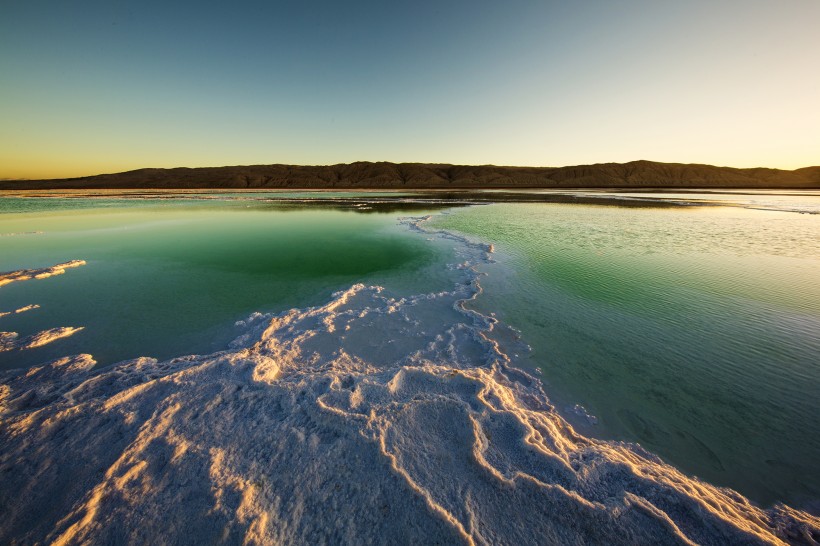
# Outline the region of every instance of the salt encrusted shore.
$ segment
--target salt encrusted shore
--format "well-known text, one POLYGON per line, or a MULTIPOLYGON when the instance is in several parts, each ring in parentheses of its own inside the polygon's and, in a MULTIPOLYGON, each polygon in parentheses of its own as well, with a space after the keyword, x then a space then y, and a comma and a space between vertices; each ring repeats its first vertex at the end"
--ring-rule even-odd
POLYGON ((580 435, 553 409, 536 377, 514 367, 505 348, 493 339, 497 320, 469 309, 467 303, 481 293, 477 266, 490 259, 491 248, 447 233, 427 231, 422 220, 407 221, 410 228, 456 243, 461 262, 452 266, 457 279, 451 290, 398 298, 379 286, 356 285, 338 293, 326 305, 270 316, 257 314, 244 321, 246 332, 226 352, 161 361, 142 358, 97 371, 91 355, 70 356, 40 367, 0 374, 0 542, 75 544, 84 543, 272 543, 661 544, 813 544, 820 540, 820 519, 783 505, 761 510, 738 493, 688 477, 635 444, 594 440, 580 435))

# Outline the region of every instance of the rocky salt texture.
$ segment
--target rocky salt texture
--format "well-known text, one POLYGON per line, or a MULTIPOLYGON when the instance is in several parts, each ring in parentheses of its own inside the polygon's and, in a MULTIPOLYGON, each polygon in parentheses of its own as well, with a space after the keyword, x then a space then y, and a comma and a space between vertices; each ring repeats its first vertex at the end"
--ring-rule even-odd
MULTIPOLYGON (((464 262, 453 267, 459 279, 452 290, 397 299, 377 286, 354 285, 323 306, 271 316, 255 314, 241 324, 248 330, 227 352, 167 360, 137 359, 98 372, 90 355, 71 356, 37 368, 0 374, 0 543, 176 543, 321 544, 325 543, 606 544, 815 544, 820 538, 820 520, 783 505, 761 510, 738 493, 689 478, 636 445, 590 439, 577 434, 549 403, 537 378, 513 367, 505 348, 492 339, 496 321, 464 306, 481 291, 475 267, 489 258, 489 248, 443 233, 427 233, 458 244, 464 262)), ((421 221, 409 225, 423 231, 421 221)))
MULTIPOLYGON (((17 332, 10 332, 0 331, 0 352, 31 349, 43 346, 52 342, 72 335, 82 330, 84 327, 55 327, 21 338, 17 332)), ((85 260, 73 260, 67 262, 43 268, 22 270, 0 273, 0 286, 19 281, 48 278, 52 276, 64 274, 67 269, 74 268, 86 265, 85 260)), ((40 308, 39 304, 31 304, 17 309, 13 313, 18 314, 40 308)), ((0 318, 11 315, 11 311, 0 312, 0 318)))
POLYGON ((20 338, 18 332, 0 332, 0 352, 8 351, 16 349, 21 350, 30 349, 40 347, 62 338, 68 337, 82 330, 84 327, 57 327, 41 331, 26 337, 20 338))
POLYGON ((48 278, 52 276, 64 274, 66 269, 79 267, 87 264, 84 260, 74 260, 44 268, 19 270, 8 272, 0 273, 0 286, 8 284, 12 282, 19 281, 48 278))
POLYGON ((0 318, 13 314, 18 314, 33 310, 40 308, 40 305, 36 304, 31 304, 19 308, 13 311, 9 311, 5 312, 0 311, 0 318))

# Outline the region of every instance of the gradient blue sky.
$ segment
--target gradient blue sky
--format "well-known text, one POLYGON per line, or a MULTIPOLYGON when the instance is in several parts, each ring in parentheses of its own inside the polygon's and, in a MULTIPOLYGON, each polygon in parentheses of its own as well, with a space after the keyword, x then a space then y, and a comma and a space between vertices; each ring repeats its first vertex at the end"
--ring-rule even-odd
POLYGON ((545 1, 285 2, 0 0, 0 177, 60 177, 154 167, 282 163, 319 164, 372 160, 552 166, 641 159, 740 166, 801 167, 820 163, 820 0, 624 1, 545 1))

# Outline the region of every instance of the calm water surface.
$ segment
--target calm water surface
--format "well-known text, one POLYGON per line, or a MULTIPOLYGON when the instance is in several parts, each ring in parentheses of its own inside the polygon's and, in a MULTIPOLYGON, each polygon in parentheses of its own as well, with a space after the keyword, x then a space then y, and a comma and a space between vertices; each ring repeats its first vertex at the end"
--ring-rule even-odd
MULTIPOLYGON (((440 218, 435 224, 497 243, 499 265, 490 266, 479 308, 520 329, 533 349, 526 359, 541 371, 553 400, 585 433, 638 442, 683 469, 719 485, 731 486, 764 504, 783 499, 796 504, 815 503, 820 496, 820 306, 820 215, 730 207, 693 207, 649 209, 547 204, 499 204, 456 211, 440 218), (578 402, 599 419, 595 426, 568 411, 578 402)), ((805 207, 818 207, 820 197, 805 201, 805 207)))
POLYGON ((0 368, 28 366, 68 354, 90 353, 103 365, 144 355, 163 359, 190 353, 207 353, 223 349, 241 332, 231 325, 255 311, 272 312, 325 303, 333 291, 344 289, 357 282, 382 283, 412 292, 445 283, 445 249, 437 248, 397 224, 398 214, 363 214, 316 208, 308 210, 240 202, 151 201, 116 199, 0 199, 0 271, 47 266, 74 259, 85 259, 89 264, 48 279, 12 283, 0 288, 0 311, 8 311, 30 304, 41 304, 40 309, 0 318, 0 329, 26 335, 55 326, 85 326, 83 331, 40 348, 21 352, 0 353, 0 368))
MULTIPOLYGON (((553 402, 584 434, 638 442, 687 472, 736 489, 765 505, 778 500, 816 510, 820 492, 820 309, 820 215, 796 213, 820 210, 820 196, 757 193, 749 195, 668 195, 664 198, 719 201, 732 206, 641 208, 534 203, 505 203, 450 210, 432 223, 496 245, 496 264, 488 265, 477 307, 518 329, 533 351, 517 356, 518 364, 540 369, 553 402), (596 425, 571 410, 580 403, 599 420, 596 425)), ((0 199, 0 271, 47 266, 73 259, 86 259, 88 265, 48 279, 14 283, 0 288, 0 312, 36 303, 43 308, 0 318, 0 329, 25 335, 56 326, 85 326, 81 333, 35 350, 0 354, 0 368, 28 366, 67 354, 89 352, 103 365, 143 355, 161 358, 220 350, 241 331, 233 324, 254 311, 272 312, 325 303, 332 292, 359 282, 382 284, 397 292, 421 292, 449 287, 452 248, 411 232, 397 222, 402 213, 365 214, 322 208, 292 208, 246 200, 0 199)))

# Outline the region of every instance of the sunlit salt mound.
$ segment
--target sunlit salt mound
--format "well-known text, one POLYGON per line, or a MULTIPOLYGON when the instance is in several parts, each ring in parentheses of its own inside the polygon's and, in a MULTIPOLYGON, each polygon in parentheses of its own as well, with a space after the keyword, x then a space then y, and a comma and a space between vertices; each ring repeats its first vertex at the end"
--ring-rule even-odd
POLYGON ((84 260, 73 260, 71 261, 38 269, 31 269, 19 270, 8 272, 0 272, 0 286, 13 282, 26 280, 47 278, 52 276, 64 274, 66 269, 79 267, 87 264, 84 260))
POLYGON ((0 352, 9 351, 15 349, 30 349, 40 347, 62 338, 68 337, 82 330, 82 327, 57 327, 35 333, 35 334, 22 338, 15 332, 0 332, 0 352))
POLYGON ((248 333, 228 352, 158 362, 143 358, 99 372, 88 354, 64 359, 39 368, 0 375, 0 542, 33 543, 295 543, 660 544, 664 543, 749 544, 817 541, 820 537, 819 519, 782 505, 763 511, 736 493, 689 478, 634 445, 596 441, 579 436, 550 406, 537 379, 511 367, 502 347, 487 337, 497 323, 462 306, 480 290, 472 265, 486 258, 487 247, 464 244, 463 278, 452 291, 395 300, 378 287, 353 286, 322 307, 294 311, 275 317, 256 315, 247 321, 248 333))

